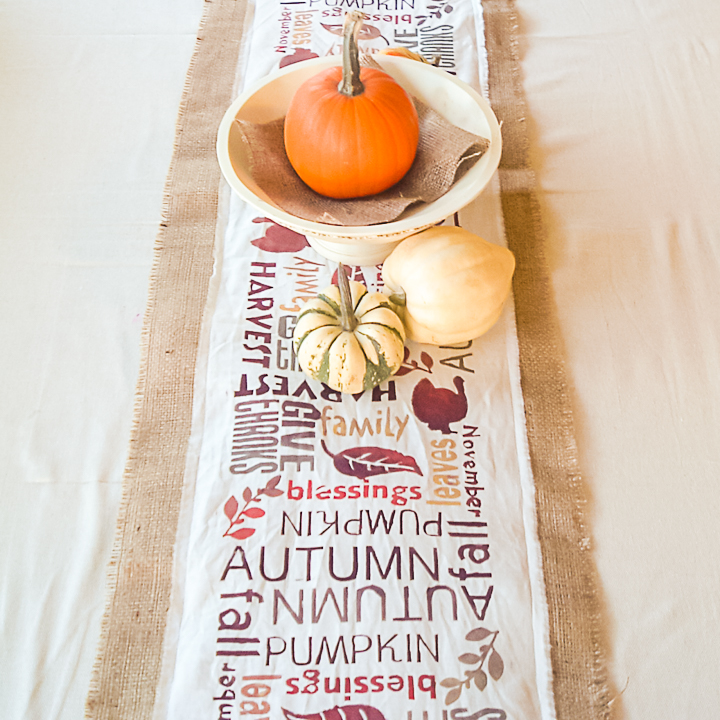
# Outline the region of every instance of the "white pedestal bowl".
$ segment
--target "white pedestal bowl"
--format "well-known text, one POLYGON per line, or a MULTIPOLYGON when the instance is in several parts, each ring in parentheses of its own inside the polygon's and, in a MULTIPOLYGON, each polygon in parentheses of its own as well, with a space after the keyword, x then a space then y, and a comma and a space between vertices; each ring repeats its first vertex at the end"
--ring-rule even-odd
POLYGON ((307 79, 328 66, 342 64, 339 55, 302 61, 273 72, 241 94, 227 110, 218 130, 217 153, 222 173, 233 190, 262 214, 279 224, 306 236, 310 245, 326 258, 349 265, 369 266, 381 263, 402 239, 441 222, 472 201, 486 187, 499 164, 501 153, 501 136, 498 122, 487 101, 470 86, 444 71, 428 64, 401 57, 374 55, 374 59, 410 94, 440 113, 449 122, 467 131, 486 138, 491 142, 488 150, 443 196, 432 202, 411 208, 393 222, 361 226, 340 226, 309 221, 293 215, 281 209, 253 181, 247 150, 235 122, 235 118, 257 123, 265 123, 284 117, 296 89, 307 79))

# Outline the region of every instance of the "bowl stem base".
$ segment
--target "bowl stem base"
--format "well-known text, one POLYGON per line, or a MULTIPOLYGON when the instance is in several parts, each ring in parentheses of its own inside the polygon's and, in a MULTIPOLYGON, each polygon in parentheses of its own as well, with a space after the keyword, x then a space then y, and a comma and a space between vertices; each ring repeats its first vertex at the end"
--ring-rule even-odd
POLYGON ((388 242, 377 242, 369 243, 358 237, 357 244, 345 242, 334 242, 327 239, 308 234, 306 235, 309 245, 325 258, 347 265, 362 266, 370 266, 377 265, 383 262, 396 246, 400 243, 402 238, 388 242))

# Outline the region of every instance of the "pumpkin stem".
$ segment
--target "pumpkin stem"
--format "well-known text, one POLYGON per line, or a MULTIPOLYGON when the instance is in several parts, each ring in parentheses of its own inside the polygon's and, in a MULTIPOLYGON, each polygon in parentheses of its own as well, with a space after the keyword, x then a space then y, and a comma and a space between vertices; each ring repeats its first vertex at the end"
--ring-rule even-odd
POLYGON ((340 93, 349 97, 353 97, 362 94, 365 88, 360 78, 360 68, 358 42, 357 38, 364 21, 364 15, 359 11, 355 10, 345 15, 343 34, 342 79, 337 89, 340 93))
POLYGON ((340 294, 341 323, 344 330, 348 332, 354 331, 358 324, 354 311, 350 287, 346 271, 343 264, 339 262, 338 269, 338 283, 340 294))

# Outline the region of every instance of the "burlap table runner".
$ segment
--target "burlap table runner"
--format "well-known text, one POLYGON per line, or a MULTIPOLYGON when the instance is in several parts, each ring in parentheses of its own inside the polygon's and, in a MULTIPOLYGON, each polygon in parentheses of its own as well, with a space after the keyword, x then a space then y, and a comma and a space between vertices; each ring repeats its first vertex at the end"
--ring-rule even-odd
MULTIPOLYGON (((192 410, 194 373, 201 323, 212 269, 220 177, 214 150, 216 129, 230 101, 246 16, 245 0, 216 0, 207 3, 180 110, 175 151, 167 182, 165 216, 157 240, 148 306, 143 329, 143 352, 134 423, 109 578, 108 600, 87 707, 88 718, 152 719, 160 674, 167 614, 172 586, 172 567, 192 410)), ((490 100, 503 125, 504 151, 500 172, 502 206, 508 243, 518 260, 514 289, 528 437, 537 494, 537 513, 549 610, 556 714, 562 720, 580 720, 610 717, 610 693, 603 650, 599 591, 591 553, 568 394, 543 249, 543 238, 525 131, 525 109, 517 52, 517 20, 511 0, 483 1, 490 72, 490 100)))

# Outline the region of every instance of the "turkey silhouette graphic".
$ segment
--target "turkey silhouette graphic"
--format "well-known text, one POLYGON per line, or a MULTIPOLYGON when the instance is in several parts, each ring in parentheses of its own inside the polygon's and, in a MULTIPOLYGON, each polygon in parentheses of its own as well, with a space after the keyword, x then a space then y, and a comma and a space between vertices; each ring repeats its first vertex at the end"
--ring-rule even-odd
POLYGON ((456 391, 440 387, 435 387, 429 379, 425 378, 419 381, 414 388, 411 399, 413 410, 417 418, 432 430, 439 430, 444 434, 451 434, 450 424, 464 419, 469 408, 464 390, 464 379, 456 375, 453 380, 456 391))

